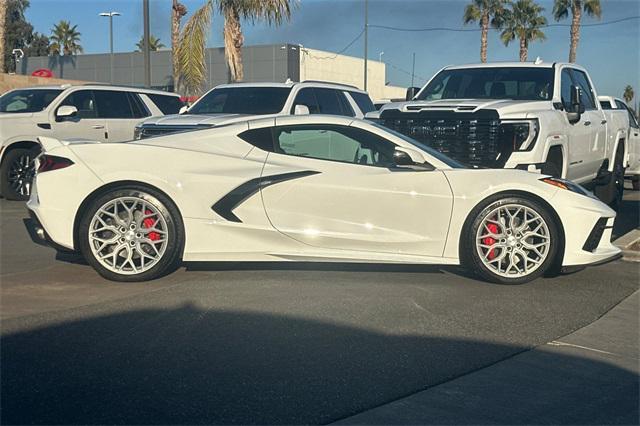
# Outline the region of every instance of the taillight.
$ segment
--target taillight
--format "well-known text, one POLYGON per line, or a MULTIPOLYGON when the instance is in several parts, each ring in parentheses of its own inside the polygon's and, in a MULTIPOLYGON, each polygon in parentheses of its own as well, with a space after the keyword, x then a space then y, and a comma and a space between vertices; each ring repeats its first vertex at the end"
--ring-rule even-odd
POLYGON ((56 170, 62 169, 70 166, 74 164, 71 160, 67 158, 49 155, 44 154, 39 157, 39 166, 37 172, 40 173, 56 170))

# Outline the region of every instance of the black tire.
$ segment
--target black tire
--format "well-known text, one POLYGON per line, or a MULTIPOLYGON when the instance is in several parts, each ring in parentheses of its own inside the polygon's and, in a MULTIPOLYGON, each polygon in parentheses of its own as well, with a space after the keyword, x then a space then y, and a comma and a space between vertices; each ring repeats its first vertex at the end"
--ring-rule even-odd
POLYGON ((640 178, 636 176, 632 178, 632 187, 634 191, 636 191, 640 190, 640 178))
POLYGON ((545 274, 549 273, 556 263, 559 250, 563 245, 560 239, 560 232, 554 215, 543 204, 531 197, 520 195, 501 194, 489 198, 476 207, 470 214, 463 228, 460 256, 463 265, 484 280, 499 284, 515 285, 527 283, 536 279, 545 274), (545 221, 549 234, 549 248, 543 261, 537 268, 525 276, 513 277, 507 277, 497 274, 484 264, 481 258, 476 245, 477 232, 482 223, 484 218, 497 208, 511 204, 516 204, 528 207, 536 212, 545 221))
POLYGON ((4 156, 0 170, 1 193, 6 199, 11 200, 25 201, 29 199, 31 183, 35 171, 34 160, 39 151, 37 149, 15 148, 7 152, 4 156), (29 166, 25 168, 23 164, 26 158, 29 166), (15 175, 16 170, 20 170, 18 176, 15 175))
POLYGON ((80 251, 85 259, 101 276, 112 281, 129 282, 146 281, 155 279, 174 271, 178 266, 180 262, 185 240, 184 229, 180 213, 174 203, 165 195, 157 190, 140 185, 131 184, 109 190, 93 199, 82 214, 78 227, 78 243, 80 251), (89 238, 89 229, 94 216, 99 209, 107 203, 121 197, 132 197, 140 199, 153 206, 164 219, 166 226, 166 232, 168 239, 164 251, 151 268, 139 273, 126 274, 116 272, 104 266, 94 255, 89 238))
POLYGON ((614 160, 614 164, 608 184, 597 186, 595 192, 595 193, 598 198, 609 205, 613 209, 617 211, 620 207, 624 192, 624 176, 625 172, 624 161, 624 149, 623 145, 620 145, 617 150, 614 160))

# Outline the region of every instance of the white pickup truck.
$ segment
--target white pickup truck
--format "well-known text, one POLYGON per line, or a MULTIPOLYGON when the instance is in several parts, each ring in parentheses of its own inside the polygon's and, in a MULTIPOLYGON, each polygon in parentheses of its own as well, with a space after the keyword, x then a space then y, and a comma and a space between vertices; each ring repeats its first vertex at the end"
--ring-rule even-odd
POLYGON ((626 112, 602 109, 592 82, 586 70, 574 64, 562 63, 547 63, 538 60, 527 63, 494 63, 444 67, 422 89, 410 88, 407 93, 409 101, 383 105, 379 113, 369 114, 367 117, 378 118, 383 125, 412 137, 470 166, 497 168, 519 168, 569 179, 593 189, 600 198, 615 207, 620 201, 624 185, 624 169, 627 163, 629 124, 626 112))

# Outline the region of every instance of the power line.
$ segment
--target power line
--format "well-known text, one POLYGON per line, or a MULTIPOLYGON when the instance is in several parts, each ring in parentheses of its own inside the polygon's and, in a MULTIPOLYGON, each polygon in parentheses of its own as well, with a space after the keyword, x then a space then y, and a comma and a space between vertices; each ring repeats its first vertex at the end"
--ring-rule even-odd
POLYGON ((322 57, 313 55, 309 53, 307 49, 302 50, 311 58, 323 60, 328 59, 335 59, 341 54, 348 50, 351 47, 361 38, 365 31, 364 32, 364 28, 353 40, 342 49, 331 56, 326 56, 322 57))
MULTIPOLYGON (((466 28, 468 29, 460 28, 441 27, 419 28, 404 28, 380 25, 374 25, 372 24, 368 27, 394 31, 409 32, 426 32, 437 31, 460 32, 478 32, 483 30, 480 28, 466 28)), ((587 24, 581 24, 580 27, 587 27, 604 26, 637 19, 640 19, 640 16, 632 16, 611 21, 587 24)), ((571 27, 571 24, 548 24, 540 27, 540 28, 561 27, 571 27)))

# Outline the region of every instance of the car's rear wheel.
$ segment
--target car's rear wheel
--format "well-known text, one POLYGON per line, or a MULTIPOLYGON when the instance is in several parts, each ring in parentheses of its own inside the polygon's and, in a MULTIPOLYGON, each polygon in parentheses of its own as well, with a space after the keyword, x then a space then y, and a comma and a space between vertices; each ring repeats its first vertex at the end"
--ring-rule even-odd
POLYGON ((183 227, 177 207, 163 194, 148 188, 133 186, 129 186, 109 191, 90 202, 81 219, 78 230, 78 238, 80 249, 87 262, 92 266, 105 278, 117 281, 144 281, 154 279, 172 271, 178 264, 184 243, 183 227))
POLYGON ((509 196, 490 201, 475 209, 465 230, 462 255, 464 263, 485 280, 503 284, 522 284, 533 280, 544 274, 553 265, 560 242, 558 229, 553 217, 542 204, 532 199, 522 196, 509 196))
POLYGON ((2 167, 0 171, 2 178, 2 195, 9 200, 17 200, 24 201, 28 199, 30 194, 33 177, 35 173, 35 165, 34 160, 38 153, 36 150, 24 148, 15 148, 6 153, 2 163, 2 167))

